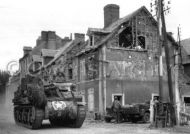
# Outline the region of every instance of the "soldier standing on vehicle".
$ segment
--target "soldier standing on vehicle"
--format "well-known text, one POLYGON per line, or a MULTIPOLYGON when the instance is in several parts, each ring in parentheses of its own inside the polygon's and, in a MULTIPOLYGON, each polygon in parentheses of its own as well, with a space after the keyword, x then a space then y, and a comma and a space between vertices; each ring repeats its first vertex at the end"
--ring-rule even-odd
POLYGON ((116 122, 119 123, 120 121, 120 113, 121 105, 118 99, 119 98, 115 96, 114 99, 112 106, 112 109, 114 113, 116 118, 116 122))

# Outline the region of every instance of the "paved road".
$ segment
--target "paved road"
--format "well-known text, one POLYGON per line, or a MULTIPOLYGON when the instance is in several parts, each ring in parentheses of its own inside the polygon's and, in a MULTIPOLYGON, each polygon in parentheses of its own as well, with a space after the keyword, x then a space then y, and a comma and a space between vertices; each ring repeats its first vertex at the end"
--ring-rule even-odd
POLYGON ((82 128, 79 129, 54 127, 50 126, 49 122, 48 121, 44 121, 41 129, 37 130, 31 130, 15 124, 13 118, 11 114, 0 114, 0 134, 135 134, 170 134, 177 133, 172 130, 168 129, 150 129, 148 128, 149 124, 141 124, 123 123, 119 124, 111 123, 106 123, 98 121, 86 120, 82 127, 82 128))

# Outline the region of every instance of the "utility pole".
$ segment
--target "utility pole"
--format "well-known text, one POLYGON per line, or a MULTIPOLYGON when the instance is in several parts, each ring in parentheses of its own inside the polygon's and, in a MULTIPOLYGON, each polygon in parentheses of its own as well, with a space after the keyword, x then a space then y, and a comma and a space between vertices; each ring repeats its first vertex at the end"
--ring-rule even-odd
POLYGON ((179 50, 178 52, 180 56, 180 61, 179 65, 181 65, 178 67, 181 67, 182 63, 183 63, 182 58, 181 45, 181 39, 180 36, 181 36, 180 33, 181 33, 180 29, 181 31, 180 26, 179 24, 178 31, 177 39, 178 43, 178 49, 179 47, 178 51, 179 50))
POLYGON ((175 107, 174 95, 173 91, 172 78, 171 66, 170 61, 170 55, 169 48, 167 40, 167 35, 166 30, 165 19, 163 5, 163 0, 161 3, 161 14, 162 26, 163 42, 163 43, 165 50, 166 64, 167 68, 168 84, 169 91, 170 105, 170 110, 169 108, 170 114, 171 125, 170 123, 171 127, 172 126, 176 125, 176 121, 175 110, 174 105, 175 107))
MULTIPOLYGON (((170 104, 169 108, 170 116, 170 126, 174 126, 176 123, 174 103, 175 102, 174 99, 172 83, 171 65, 170 63, 169 48, 167 40, 166 26, 165 23, 165 17, 164 15, 165 11, 169 11, 170 8, 168 6, 165 10, 164 7, 164 0, 155 0, 156 12, 158 25, 159 41, 159 68, 158 66, 159 72, 159 93, 160 103, 163 104, 163 85, 162 79, 163 75, 163 70, 162 53, 162 46, 164 46, 165 50, 165 54, 167 70, 168 82, 169 96, 170 104)), ((161 109, 163 109, 163 105, 162 106, 158 108, 161 109)), ((168 4, 170 4, 170 1, 168 1, 168 4)), ((163 112, 163 110, 158 111, 161 112, 163 112)), ((157 114, 161 114, 163 113, 159 113, 157 114)), ((152 4, 151 5, 152 7, 152 4)))
MULTIPOLYGON (((155 2, 151 2, 150 7, 151 5, 151 12, 153 12, 152 8, 155 7, 156 17, 157 21, 158 37, 158 43, 159 47, 158 52, 158 59, 159 57, 158 64, 158 76, 159 80, 158 78, 159 82, 159 102, 161 102, 162 104, 163 100, 163 63, 162 48, 162 28, 161 13, 161 4, 162 0, 152 0, 155 2)), ((156 113, 159 114, 155 111, 154 106, 152 106, 153 111, 151 112, 154 112, 150 115, 152 115, 151 117, 151 121, 152 125, 155 125, 156 120, 152 119, 156 116, 158 115, 155 115, 156 113)))
MULTIPOLYGON (((156 14, 157 23, 158 35, 158 42, 159 48, 158 52, 159 58, 158 63, 158 67, 159 83, 159 101, 162 102, 163 100, 163 63, 162 48, 162 42, 163 38, 162 33, 162 27, 161 12, 162 0, 155 0, 153 4, 151 1, 151 7, 152 8, 154 6, 155 6, 156 14)), ((151 9, 151 11, 152 12, 153 10, 151 9)))

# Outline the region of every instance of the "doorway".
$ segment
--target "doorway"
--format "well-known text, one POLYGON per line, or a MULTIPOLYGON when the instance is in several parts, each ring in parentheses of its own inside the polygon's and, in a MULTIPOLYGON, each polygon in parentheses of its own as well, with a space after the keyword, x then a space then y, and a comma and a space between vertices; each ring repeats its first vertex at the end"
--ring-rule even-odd
POLYGON ((159 100, 159 95, 156 93, 152 93, 151 100, 150 99, 151 102, 157 100, 159 100))
POLYGON ((186 105, 186 106, 190 106, 190 96, 186 97, 188 96, 184 96, 183 99, 183 100, 186 105))
POLYGON ((186 95, 187 96, 182 96, 183 107, 184 107, 185 112, 190 113, 190 96, 186 95))
POLYGON ((124 100, 124 94, 112 94, 112 103, 114 101, 114 97, 117 97, 120 102, 120 104, 125 105, 124 100))

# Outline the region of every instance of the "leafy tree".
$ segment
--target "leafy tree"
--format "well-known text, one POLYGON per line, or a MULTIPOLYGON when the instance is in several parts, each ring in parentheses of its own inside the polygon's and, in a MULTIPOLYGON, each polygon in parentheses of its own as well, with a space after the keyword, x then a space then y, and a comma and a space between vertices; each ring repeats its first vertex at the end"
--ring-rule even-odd
POLYGON ((8 81, 10 76, 8 72, 6 71, 4 71, 0 70, 0 85, 6 86, 4 85, 6 85, 8 81))

